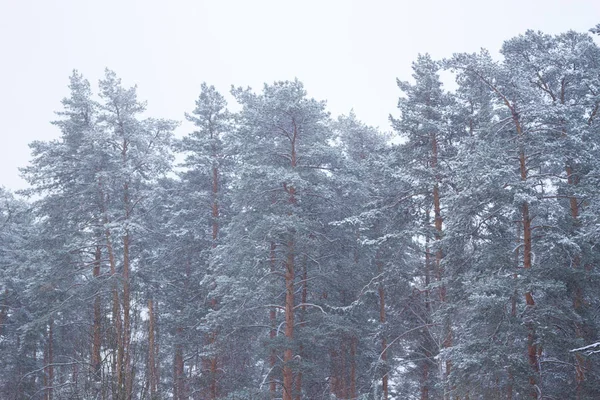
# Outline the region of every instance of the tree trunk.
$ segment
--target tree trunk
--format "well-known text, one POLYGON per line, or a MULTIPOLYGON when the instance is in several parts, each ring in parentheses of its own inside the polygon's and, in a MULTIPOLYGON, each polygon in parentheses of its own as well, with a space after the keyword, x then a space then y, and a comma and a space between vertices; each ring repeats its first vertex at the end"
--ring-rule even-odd
MULTIPOLYGON (((387 357, 387 340, 385 332, 386 315, 385 308, 385 292, 383 283, 379 283, 378 291, 379 297, 379 313, 380 315, 379 320, 381 325, 382 331, 382 336, 381 343, 382 347, 381 360, 384 366, 384 369, 382 377, 382 389, 383 395, 382 400, 388 400, 388 380, 387 357)), ((383 263, 380 259, 379 250, 376 256, 376 262, 378 269, 379 274, 382 275, 383 273, 383 263)))
MULTIPOLYGON (((443 282, 445 272, 441 262, 443 257, 443 253, 440 244, 442 238, 443 224, 443 220, 441 212, 441 207, 439 187, 440 177, 437 171, 438 159, 438 143, 436 135, 432 134, 432 159, 431 166, 435 176, 435 183, 433 189, 434 217, 435 235, 435 240, 437 244, 435 262, 435 266, 438 277, 438 281, 443 282)), ((453 337, 451 326, 451 322, 447 319, 444 324, 444 339, 441 346, 445 349, 452 347, 453 337)), ((444 378, 447 384, 452 367, 452 363, 450 359, 446 358, 445 363, 445 371, 444 378)), ((439 293, 441 304, 446 303, 446 286, 441 282, 439 293)))
POLYGON ((51 317, 48 323, 47 340, 47 345, 45 361, 45 377, 44 381, 45 391, 45 400, 52 400, 53 396, 54 373, 53 356, 53 327, 54 323, 51 317))
POLYGON ((129 233, 126 233, 123 239, 123 257, 124 261, 123 266, 123 344, 124 362, 123 366, 125 375, 124 399, 129 399, 132 395, 132 372, 130 348, 131 342, 131 327, 130 304, 130 271, 129 248, 130 242, 129 233))
MULTIPOLYGON (((283 400, 292 400, 293 382, 293 372, 291 366, 293 355, 292 347, 294 336, 294 312, 295 302, 294 298, 295 268, 295 232, 289 232, 290 237, 287 246, 287 257, 285 265, 285 284, 286 288, 285 305, 285 335, 287 340, 286 347, 284 351, 283 380, 283 400)), ((293 130, 293 134, 290 140, 291 149, 290 154, 291 168, 295 169, 297 164, 296 143, 298 136, 298 131, 295 119, 292 118, 293 130)), ((296 204, 296 190, 294 186, 287 186, 284 182, 284 189, 289 193, 289 202, 292 206, 296 204)))
MULTIPOLYGON (((577 400, 581 399, 582 386, 585 379, 585 361, 583 357, 580 353, 575 353, 576 391, 576 398, 577 400)), ((573 306, 576 312, 580 314, 583 304, 583 292, 580 284, 576 280, 575 284, 573 302, 573 306)), ((573 225, 575 230, 579 225, 579 207, 577 199, 574 195, 569 198, 570 211, 573 225)), ((579 178, 575 175, 571 166, 571 162, 567 162, 566 168, 567 180, 568 185, 574 187, 579 183, 579 178)), ((583 338, 583 327, 577 322, 575 328, 577 338, 583 338)), ((579 255, 576 255, 573 260, 572 265, 573 268, 578 269, 581 261, 579 255)))
POLYGON ((149 375, 148 384, 150 393, 150 397, 152 400, 156 399, 157 395, 157 387, 158 383, 156 367, 155 342, 155 326, 154 313, 153 300, 149 298, 148 303, 149 324, 148 333, 148 377, 149 375))
MULTIPOLYGON (((307 260, 305 255, 303 261, 302 286, 301 305, 300 324, 301 327, 305 321, 306 315, 306 307, 308 291, 307 280, 307 260)), ((302 370, 301 367, 298 371, 296 378, 296 400, 301 400, 302 392, 302 370)), ((301 342, 299 346, 299 351, 300 359, 302 360, 304 356, 303 351, 303 346, 301 342)))
MULTIPOLYGON (((219 209, 218 198, 219 178, 218 169, 216 166, 216 160, 217 156, 214 144, 212 147, 212 155, 214 159, 214 164, 212 170, 212 240, 212 249, 216 248, 219 231, 219 209)), ((217 374, 218 358, 215 350, 215 352, 209 361, 210 383, 209 395, 210 400, 216 400, 218 392, 217 383, 217 374)), ((216 345, 217 339, 217 332, 212 332, 211 337, 211 341, 213 345, 216 345)), ((213 308, 216 307, 217 299, 212 299, 213 308)))
MULTIPOLYGON (((271 327, 269 335, 272 345, 277 335, 276 308, 272 307, 269 311, 269 318, 271 327)), ((270 267, 271 273, 275 273, 276 269, 276 246, 275 242, 270 242, 270 267)), ((273 347, 270 353, 269 361, 272 375, 272 372, 275 368, 277 358, 276 351, 273 347)), ((271 377, 269 385, 270 398, 275 399, 277 394, 276 393, 276 383, 275 379, 271 377)))
POLYGON ((0 303, 0 335, 2 335, 3 334, 4 322, 5 319, 8 314, 8 288, 5 288, 4 293, 4 297, 2 301, 2 303, 0 303))
MULTIPOLYGON (((429 323, 431 314, 431 305, 430 292, 429 288, 431 284, 430 240, 429 235, 425 235, 425 286, 425 318, 429 323)), ((421 400, 429 400, 429 370, 430 368, 429 359, 431 355, 426 349, 425 351, 426 359, 422 362, 421 387, 421 400)), ((430 223, 430 210, 427 208, 425 223, 428 227, 430 223)), ((428 347, 427 341, 422 337, 423 348, 427 349, 428 347)))
POLYGON ((286 291, 285 302, 285 334, 287 341, 284 353, 283 380, 283 400, 292 400, 293 380, 293 374, 291 364, 293 358, 292 345, 294 337, 294 296, 295 268, 294 240, 290 239, 288 242, 285 278, 286 291))
POLYGON ((179 327, 177 330, 177 342, 175 347, 174 368, 173 384, 174 400, 183 400, 185 397, 184 380, 185 382, 184 370, 184 366, 183 351, 181 341, 183 340, 182 336, 183 332, 183 328, 179 327))
MULTIPOLYGON (((101 382, 101 347, 102 337, 101 322, 102 320, 101 297, 98 291, 95 295, 94 304, 93 330, 92 351, 92 355, 91 359, 93 378, 96 383, 101 382)), ((100 275, 101 261, 101 248, 98 244, 96 247, 93 274, 94 279, 97 283, 100 275)))
MULTIPOLYGON (((538 354, 538 348, 536 342, 536 336, 534 322, 527 322, 528 332, 527 342, 528 344, 528 360, 532 370, 532 374, 529 380, 532 386, 531 393, 531 397, 538 398, 537 387, 537 377, 539 373, 538 354)), ((522 205, 523 246, 523 268, 526 270, 532 268, 532 235, 531 218, 529 210, 529 205, 526 200, 522 205)), ((526 163, 526 159, 523 141, 524 135, 517 112, 512 108, 511 110, 520 143, 519 158, 520 173, 522 181, 526 181, 528 174, 526 163)), ((526 304, 528 309, 533 310, 535 303, 531 291, 526 291, 525 296, 526 304)))
POLYGON ((113 384, 112 386, 113 398, 118 399, 122 398, 124 356, 123 339, 122 331, 121 310, 118 288, 118 283, 116 280, 116 262, 113 248, 111 231, 108 227, 109 222, 106 204, 106 198, 102 186, 102 181, 99 179, 98 184, 99 205, 103 218, 103 222, 105 226, 105 232, 106 246, 109 258, 110 274, 112 282, 112 312, 113 334, 113 346, 116 353, 116 358, 113 354, 112 362, 113 384))
POLYGON ((356 382, 356 354, 358 338, 354 336, 351 338, 350 349, 350 360, 351 364, 350 369, 350 390, 349 395, 350 399, 357 399, 356 382))

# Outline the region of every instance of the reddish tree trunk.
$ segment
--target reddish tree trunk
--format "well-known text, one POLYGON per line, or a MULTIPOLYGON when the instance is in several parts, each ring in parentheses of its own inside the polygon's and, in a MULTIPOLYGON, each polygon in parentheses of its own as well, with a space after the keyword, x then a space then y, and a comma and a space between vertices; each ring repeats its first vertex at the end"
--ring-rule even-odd
MULTIPOLYGON (((425 238, 425 292, 424 290, 425 298, 425 305, 426 319, 429 321, 431 313, 431 309, 430 292, 429 287, 431 283, 431 272, 430 249, 429 242, 430 244, 429 234, 425 238)), ((428 400, 429 390, 428 382, 429 378, 429 358, 432 355, 426 350, 425 352, 426 358, 422 363, 421 386, 421 400, 428 400)), ((429 225, 430 221, 430 211, 426 210, 426 225, 429 225)), ((423 347, 427 348, 426 340, 423 347)))
MULTIPOLYGON (((219 185, 219 175, 217 165, 217 159, 218 155, 215 145, 212 145, 212 155, 214 164, 212 170, 212 207, 211 211, 212 221, 212 249, 216 248, 219 231, 219 221, 218 219, 220 214, 219 209, 218 197, 219 185)), ((218 363, 218 358, 216 352, 215 352, 208 362, 209 366, 209 374, 210 378, 209 389, 209 400, 216 400, 218 393, 217 377, 218 363)), ((217 332, 212 332, 210 335, 210 343, 216 346, 217 338, 217 332)), ((217 298, 211 300, 212 308, 215 309, 217 302, 217 298)), ((212 129, 211 130, 211 139, 214 139, 212 129)))
MULTIPOLYGON (((94 303, 93 333, 91 362, 95 381, 100 381, 101 377, 101 343, 102 339, 101 324, 102 315, 101 304, 101 297, 99 293, 96 293, 94 303)), ((99 279, 101 263, 101 250, 100 246, 96 246, 95 257, 93 271, 93 276, 95 280, 99 279)))
POLYGON ((132 387, 133 381, 130 350, 131 340, 131 327, 130 304, 130 267, 129 252, 130 240, 129 235, 127 232, 123 239, 123 257, 124 261, 123 266, 123 342, 124 362, 123 366, 125 375, 124 399, 129 399, 132 395, 132 387))
MULTIPOLYGON (((302 285, 301 309, 300 322, 301 327, 305 321, 306 313, 306 305, 308 292, 307 279, 307 261, 305 255, 303 262, 302 285)), ((296 377, 296 400, 301 400, 302 392, 302 371, 300 368, 296 377)), ((299 350, 300 359, 304 358, 303 349, 303 345, 300 343, 299 350)))
MULTIPOLYGON (((382 400, 388 400, 388 382, 387 359, 387 339, 384 331, 382 334, 382 348, 381 359, 385 367, 384 373, 382 377, 382 389, 383 395, 382 400)), ((379 318, 382 328, 384 328, 386 322, 385 301, 385 292, 383 283, 380 283, 378 288, 379 300, 379 310, 380 318, 379 318)), ((379 258, 379 252, 376 256, 376 261, 378 268, 379 275, 383 274, 383 264, 379 258)))
POLYGON ((149 324, 148 333, 148 374, 149 378, 148 380, 150 395, 150 399, 155 399, 157 394, 157 387, 158 383, 156 367, 156 358, 155 351, 156 347, 155 340, 155 320, 154 313, 153 300, 149 298, 148 303, 149 324))
POLYGON ((346 345, 345 338, 342 338, 340 345, 340 364, 339 368, 340 372, 340 386, 339 397, 342 399, 347 399, 347 391, 346 370, 347 366, 346 365, 346 345))
POLYGON ((288 254, 286 262, 285 281, 286 286, 285 307, 285 335, 287 339, 286 348, 284 351, 283 382, 283 400, 292 400, 293 380, 293 374, 291 364, 293 357, 291 345, 294 338, 294 296, 295 268, 294 240, 290 239, 288 243, 288 254))
MULTIPOLYGON (((422 378, 421 391, 421 400, 428 400, 429 398, 429 387, 428 383, 429 377, 429 361, 425 360, 423 364, 422 378)), ((425 354, 427 359, 432 355, 430 354, 426 350, 425 354)))
MULTIPOLYGON (((532 267, 532 228, 528 202, 525 201, 522 205, 523 244, 523 268, 528 269, 532 267)), ((535 387, 537 384, 537 376, 539 372, 538 357, 539 352, 536 342, 535 326, 531 323, 528 323, 528 335, 527 339, 528 347, 528 360, 533 372, 530 378, 530 383, 533 387, 531 393, 532 397, 537 398, 537 390, 535 387)), ((519 160, 521 180, 526 181, 528 175, 525 152, 522 143, 519 153, 519 160)), ((517 112, 511 108, 513 118, 519 139, 522 140, 524 135, 517 112)), ((528 291, 525 294, 526 303, 528 308, 533 308, 535 304, 532 293, 528 291)))
MULTIPOLYGON (((576 352, 575 357, 575 362, 576 366, 575 370, 576 374, 576 396, 577 400, 581 398, 582 385, 585 380, 585 361, 582 355, 576 352)), ((580 312, 583 304, 583 293, 581 287, 577 281, 575 284, 573 302, 573 306, 576 312, 580 312)), ((579 226, 579 205, 576 197, 572 196, 569 198, 570 206, 570 211, 574 226, 579 226)), ((573 170, 568 162, 566 166, 567 181, 570 186, 576 186, 579 182, 578 177, 574 175, 573 170)), ((580 258, 577 254, 573 260, 572 266, 576 269, 580 267, 580 258)), ((582 338, 583 336, 581 324, 576 324, 576 334, 578 338, 582 338)))
POLYGON ((7 288, 5 288, 4 293, 4 297, 1 304, 0 305, 0 335, 3 333, 4 321, 6 317, 8 314, 8 295, 9 293, 7 288))
MULTIPOLYGON (((276 308, 274 307, 270 309, 269 314, 270 325, 271 327, 269 335, 272 343, 276 337, 277 333, 276 326, 277 326, 276 319, 276 308)), ((270 267, 271 273, 275 273, 276 269, 276 244, 273 242, 271 242, 270 247, 270 267)), ((277 358, 276 353, 276 349, 272 348, 269 360, 271 371, 273 371, 275 367, 277 358)), ((270 398, 273 399, 276 397, 276 381, 271 377, 269 386, 270 398)))
POLYGON ((332 396, 337 397, 339 390, 339 380, 338 375, 339 375, 337 363, 337 350, 330 350, 331 369, 329 382, 330 384, 330 392, 332 396))
MULTIPOLYGON (((432 137, 432 159, 431 166, 435 174, 435 182, 433 190, 434 214, 435 238, 437 245, 435 261, 435 265, 439 282, 443 281, 445 273, 441 262, 443 257, 443 253, 439 243, 442 237, 443 224, 443 220, 441 212, 441 207, 439 187, 440 177, 436 170, 438 162, 438 143, 435 133, 432 137)), ((441 346, 446 349, 452 347, 452 333, 450 320, 445 322, 445 336, 441 346)), ((441 283, 439 292, 441 304, 446 302, 446 287, 441 283)), ((445 365, 445 378, 448 379, 452 366, 451 360, 446 358, 445 365)))
POLYGON ((350 391, 349 393, 350 399, 357 399, 356 384, 356 355, 357 345, 358 339, 354 335, 351 339, 350 356, 351 360, 350 373, 350 391))
POLYGON ((185 397, 185 383, 184 366, 183 351, 181 342, 182 340, 183 328, 179 327, 177 331, 178 342, 175 347, 174 370, 174 383, 173 381, 174 389, 174 400, 183 400, 185 397))
POLYGON ((105 232, 106 246, 109 258, 110 274, 113 286, 112 293, 112 312, 113 334, 113 345, 116 351, 116 357, 113 356, 112 363, 113 377, 116 384, 113 388, 113 397, 120 398, 123 385, 123 374, 124 354, 122 330, 122 324, 120 310, 121 309, 118 288, 118 282, 116 282, 116 262, 113 248, 111 231, 108 227, 109 221, 106 206, 106 197, 104 193, 101 179, 98 182, 98 194, 100 198, 100 207, 103 217, 103 222, 105 226, 105 232))
POLYGON ((53 319, 51 318, 48 323, 47 342, 46 354, 45 361, 45 377, 44 381, 45 391, 45 400, 52 400, 53 396, 54 373, 53 356, 53 319))
MULTIPOLYGON (((290 232, 290 239, 288 240, 285 276, 286 295, 285 298, 285 335, 287 340, 286 349, 284 350, 283 381, 283 400, 292 400, 293 382, 293 372, 291 367, 291 363, 293 358, 292 344, 294 337, 294 311, 295 303, 294 299, 295 267, 295 250, 294 233, 290 232)), ((293 134, 290 141, 291 147, 290 157, 292 170, 296 168, 297 161, 296 146, 298 131, 296 121, 292 118, 293 128, 293 134)), ((294 186, 287 187, 284 183, 284 187, 287 191, 289 195, 289 202, 292 206, 296 204, 296 191, 294 186)))

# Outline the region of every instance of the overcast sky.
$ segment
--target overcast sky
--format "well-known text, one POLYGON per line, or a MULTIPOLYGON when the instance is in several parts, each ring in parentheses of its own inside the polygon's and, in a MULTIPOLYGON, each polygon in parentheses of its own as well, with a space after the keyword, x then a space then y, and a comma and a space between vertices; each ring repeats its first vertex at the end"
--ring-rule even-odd
MULTIPOLYGON (((395 113, 398 94, 395 79, 410 80, 411 63, 419 53, 427 52, 437 59, 462 51, 472 52, 484 47, 496 54, 504 40, 531 29, 557 34, 567 30, 586 31, 600 22, 600 0, 454 0, 401 0, 391 1, 314 0, 293 1, 240 0, 234 1, 168 0, 0 0, 0 186, 16 189, 26 187, 17 170, 29 161, 28 143, 34 140, 50 140, 58 137, 58 130, 49 123, 60 108, 60 100, 68 94, 68 76, 77 68, 95 87, 106 66, 115 70, 127 86, 137 84, 140 99, 148 101, 148 115, 181 120, 184 112, 192 110, 202 81, 212 84, 226 94, 232 84, 261 89, 263 83, 297 78, 303 81, 310 96, 326 100, 333 115, 347 113, 353 108, 361 120, 389 131, 388 114, 395 113)), ((185 133, 185 124, 178 134, 185 133)))

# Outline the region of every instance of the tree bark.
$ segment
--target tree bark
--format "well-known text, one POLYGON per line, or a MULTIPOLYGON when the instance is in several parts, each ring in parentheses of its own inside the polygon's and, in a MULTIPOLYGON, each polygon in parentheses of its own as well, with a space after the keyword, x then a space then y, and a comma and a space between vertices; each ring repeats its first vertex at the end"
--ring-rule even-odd
POLYGON ((184 364, 182 342, 181 344, 183 333, 183 328, 179 327, 177 330, 177 335, 178 341, 175 346, 174 366, 173 387, 174 396, 174 400, 183 400, 185 397, 185 385, 184 364))
POLYGON ((45 377, 44 381, 45 391, 45 400, 53 400, 54 371, 53 348, 53 328, 54 322, 52 317, 48 322, 47 341, 46 355, 45 366, 45 377))
POLYGON ((98 183, 99 206, 105 227, 104 233, 106 242, 106 247, 108 254, 110 270, 110 274, 112 282, 112 312, 113 334, 113 344, 116 355, 112 359, 113 386, 112 389, 114 399, 122 399, 123 376, 124 354, 122 328, 121 310, 118 287, 118 282, 115 281, 116 275, 116 261, 112 244, 112 235, 108 226, 109 222, 106 203, 106 197, 104 193, 101 180, 99 178, 98 183))
MULTIPOLYGON (((133 380, 130 349, 131 341, 130 289, 130 234, 127 225, 125 228, 125 234, 123 238, 123 341, 124 363, 125 379, 124 398, 129 399, 132 395, 133 380)), ((130 217, 129 183, 125 183, 124 187, 125 223, 129 223, 130 217)))
MULTIPOLYGON (((287 244, 287 257, 285 265, 285 284, 286 288, 285 305, 285 321, 286 325, 285 334, 287 340, 286 347, 284 351, 283 380, 283 400, 292 400, 293 382, 293 372, 291 366, 293 355, 292 347, 294 336, 294 312, 295 302, 294 298, 295 268, 295 232, 289 232, 290 237, 287 244)), ((298 131, 295 119, 292 118, 293 130, 293 134, 290 140, 291 148, 290 154, 291 168, 295 169, 297 164, 296 143, 298 136, 298 131)), ((288 186, 284 185, 289 195, 289 202, 292 206, 296 204, 296 190, 294 186, 288 186)))
POLYGON ((153 300, 149 298, 148 303, 149 322, 148 335, 148 369, 150 398, 153 400, 157 397, 157 387, 158 383, 156 367, 156 356, 155 351, 156 347, 155 340, 155 322, 154 307, 153 300))
POLYGON ((351 338, 350 349, 350 356, 351 360, 350 373, 350 390, 349 395, 350 399, 357 399, 356 382, 356 355, 358 338, 354 336, 351 338))
MULTIPOLYGON (((219 231, 219 205, 218 201, 219 181, 219 175, 217 165, 217 159, 218 155, 214 143, 212 147, 213 166, 212 171, 212 208, 211 212, 212 220, 212 248, 216 249, 219 231)), ((218 394, 217 379, 218 358, 216 352, 215 352, 209 361, 210 384, 209 385, 209 396, 210 400, 215 400, 218 394)), ((217 332, 215 331, 210 335, 212 344, 216 346, 217 338, 217 332)), ((212 299, 213 308, 216 307, 217 299, 212 299)), ((214 141, 213 133, 211 130, 211 137, 214 141)))
MULTIPOLYGON (((307 261, 305 256, 303 260, 302 286, 302 290, 301 301, 302 305, 301 307, 300 322, 300 326, 305 322, 306 314, 306 307, 308 291, 307 280, 307 261)), ((296 400, 301 400, 302 394, 302 369, 299 369, 296 378, 296 400)), ((303 346, 301 342, 299 346, 299 351, 300 359, 302 360, 304 356, 303 351, 303 346)))
MULTIPOLYGON (((529 380, 532 387, 531 392, 531 397, 538 398, 537 387, 537 377, 539 373, 538 355, 539 355, 536 339, 535 327, 533 322, 527 322, 528 332, 527 342, 528 346, 528 360, 532 370, 532 374, 529 380)), ((529 204, 526 200, 522 205, 523 246, 523 268, 526 270, 532 268, 532 233, 531 218, 529 208, 529 204)), ((527 180, 528 173, 527 169, 524 145, 524 135, 518 114, 513 106, 510 107, 520 143, 519 158, 520 175, 523 182, 527 180)), ((527 307, 532 310, 535 305, 535 301, 531 292, 527 290, 525 297, 527 307)))
MULTIPOLYGON (((269 335, 272 343, 273 343, 277 335, 276 308, 272 307, 269 311, 269 317, 271 329, 269 335)), ((275 242, 270 242, 270 267, 271 273, 276 273, 276 246, 275 242)), ((272 347, 270 354, 269 361, 271 370, 272 372, 275 368, 277 358, 276 350, 272 347)), ((269 389, 271 399, 275 399, 277 394, 276 393, 276 381, 272 378, 270 378, 269 389)))
MULTIPOLYGON (((101 295, 97 292, 95 295, 94 304, 93 330, 92 351, 91 363, 92 365, 92 371, 95 382, 100 382, 101 378, 101 348, 102 336, 101 323, 102 319, 101 300, 101 295)), ((95 281, 99 280, 101 264, 101 248, 98 244, 96 247, 93 271, 93 276, 95 281)))
MULTIPOLYGON (((385 306, 385 291, 383 283, 380 282, 378 287, 379 301, 379 319, 382 329, 382 334, 381 345, 382 347, 381 360, 384 365, 384 369, 382 377, 382 394, 383 392, 382 400, 388 400, 388 381, 387 358, 387 340, 385 332, 386 315, 385 306)), ((383 263, 380 259, 379 250, 376 256, 376 263, 378 268, 378 272, 381 276, 383 273, 383 263)))
POLYGON ((292 345, 294 337, 294 296, 295 268, 294 240, 290 239, 288 242, 285 278, 286 291, 285 302, 285 321, 286 323, 285 334, 287 341, 284 353, 283 380, 283 400, 292 400, 293 380, 293 374, 291 364, 293 358, 292 345))

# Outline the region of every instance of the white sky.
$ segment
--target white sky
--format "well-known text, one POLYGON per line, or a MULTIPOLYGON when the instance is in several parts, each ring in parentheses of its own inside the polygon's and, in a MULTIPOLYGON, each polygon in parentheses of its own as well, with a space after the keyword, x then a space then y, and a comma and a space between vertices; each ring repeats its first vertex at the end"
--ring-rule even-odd
MULTIPOLYGON (((126 86, 137 84, 139 99, 148 100, 148 115, 183 120, 183 112, 192 110, 202 81, 212 84, 225 95, 232 84, 261 89, 264 82, 297 78, 304 82, 310 96, 327 101, 334 116, 354 109, 358 117, 367 123, 388 130, 388 114, 395 113, 399 92, 394 79, 410 80, 411 64, 419 52, 442 58, 456 52, 472 52, 484 47, 495 53, 504 41, 529 29, 558 33, 568 30, 586 31, 600 22, 600 0, 429 0, 301 0, 240 0, 236 1, 166 0, 0 0, 0 185, 16 190, 27 185, 19 177, 18 167, 25 166, 29 159, 28 143, 34 140, 50 140, 59 136, 57 129, 49 123, 60 108, 60 100, 68 94, 68 76, 77 68, 95 87, 106 66, 116 71, 126 86)), ((184 124, 179 133, 183 134, 188 127, 184 124)))

